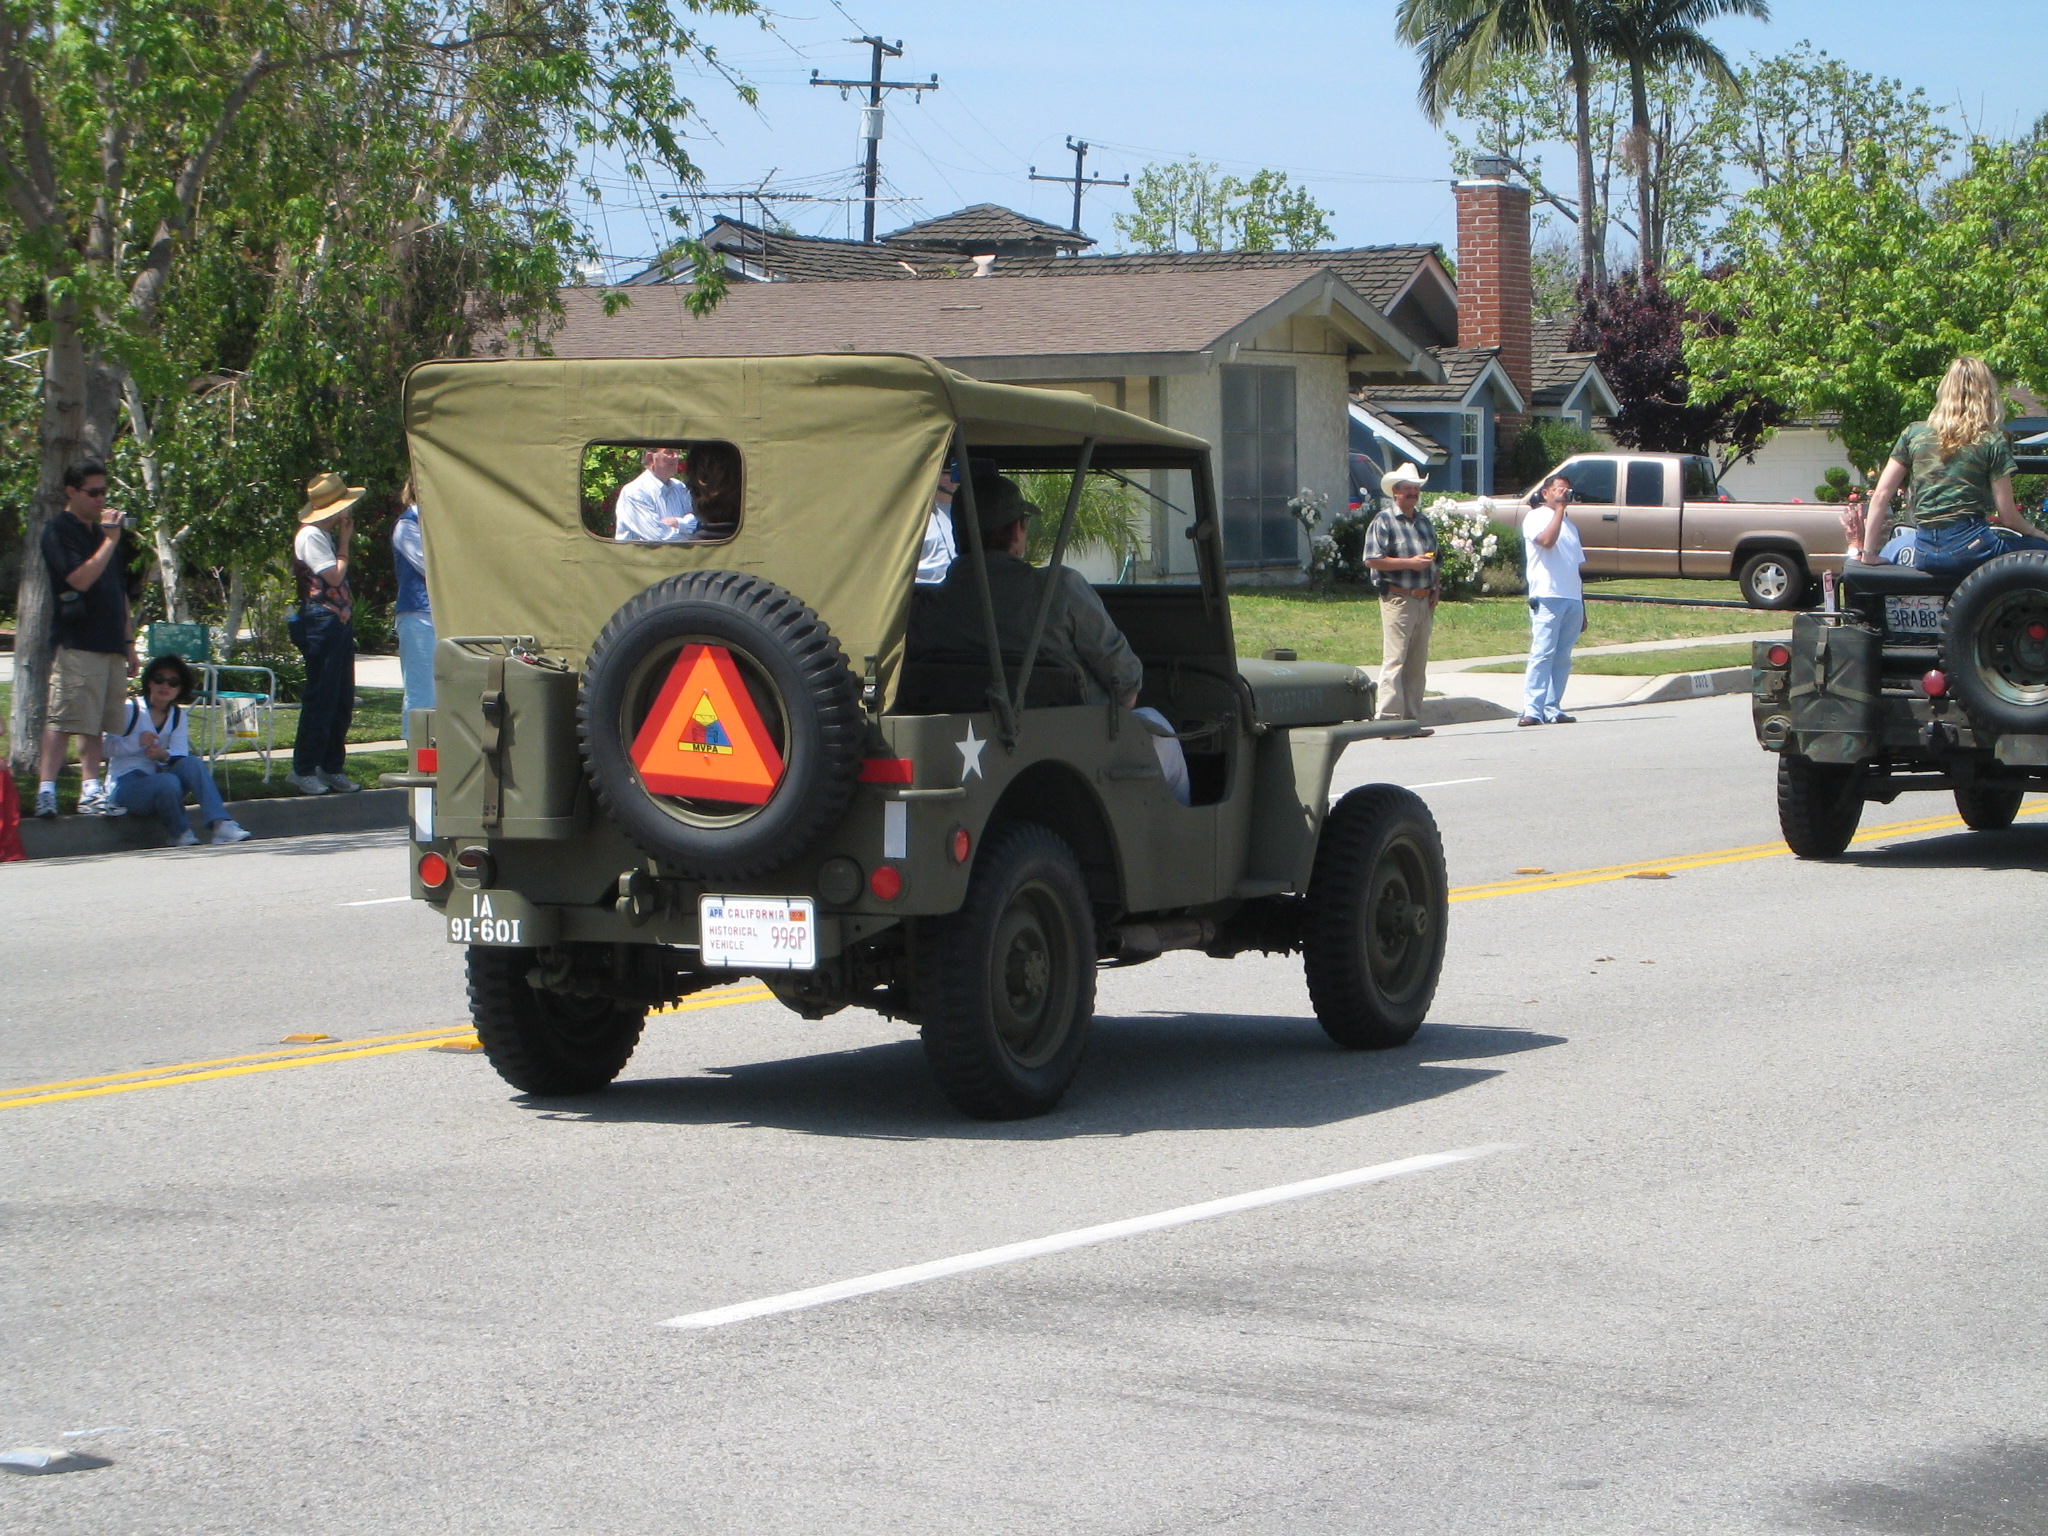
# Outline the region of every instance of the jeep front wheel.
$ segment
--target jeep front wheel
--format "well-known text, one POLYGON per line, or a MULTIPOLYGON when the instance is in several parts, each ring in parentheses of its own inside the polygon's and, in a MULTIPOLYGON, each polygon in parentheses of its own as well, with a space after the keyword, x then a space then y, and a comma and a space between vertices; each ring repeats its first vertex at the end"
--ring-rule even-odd
POLYGON ((1781 833, 1794 855, 1806 859, 1835 858, 1846 850, 1859 824, 1864 802, 1855 785, 1856 769, 1850 766, 1823 764, 1788 753, 1778 759, 1777 798, 1781 833))
POLYGON ((1043 1114, 1056 1106, 1078 1069, 1094 1007, 1096 956, 1091 903, 1078 864, 1065 842, 1044 827, 1022 824, 989 840, 977 858, 965 902, 957 914, 923 923, 917 941, 920 1030, 926 1057, 944 1095, 962 1113, 985 1120, 1015 1119, 1043 1114))
POLYGON ((2025 793, 2024 789, 1989 786, 1974 786, 1954 789, 1954 796, 1959 815, 1971 830, 1987 832, 2004 830, 2010 827, 2018 814, 2025 793))
POLYGON ((1447 933, 1447 880, 1439 832, 1427 805, 1411 791, 1392 785, 1373 785, 1350 791, 1330 811, 1319 838, 1308 894, 1303 949, 1308 990, 1317 1019, 1332 1040, 1348 1049, 1379 1049, 1407 1043, 1423 1023, 1438 984, 1447 933))
POLYGON ((488 1059, 502 1078, 517 1090, 544 1097, 591 1093, 608 1085, 628 1063, 644 1027, 645 1009, 606 998, 583 998, 537 989, 526 978, 539 959, 535 950, 471 945, 468 950, 468 987, 473 1022, 488 1059))

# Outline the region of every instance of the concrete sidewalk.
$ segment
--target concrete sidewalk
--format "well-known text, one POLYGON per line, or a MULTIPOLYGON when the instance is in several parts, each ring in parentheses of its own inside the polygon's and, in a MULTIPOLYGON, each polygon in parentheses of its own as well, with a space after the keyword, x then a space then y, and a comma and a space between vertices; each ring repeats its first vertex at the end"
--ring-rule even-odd
MULTIPOLYGON (((358 655, 356 659, 356 681, 358 688, 399 688, 403 686, 399 658, 395 656, 369 655, 358 655)), ((14 675, 14 654, 10 652, 0 652, 0 684, 11 683, 14 675)))

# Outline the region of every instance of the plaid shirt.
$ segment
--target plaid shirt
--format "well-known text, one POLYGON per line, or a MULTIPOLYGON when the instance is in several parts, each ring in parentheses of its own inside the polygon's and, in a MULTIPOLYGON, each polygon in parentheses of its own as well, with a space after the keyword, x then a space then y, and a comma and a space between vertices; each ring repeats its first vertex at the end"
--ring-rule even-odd
MULTIPOLYGON (((1408 558, 1437 554, 1438 544, 1431 518, 1419 509, 1413 516, 1404 516, 1390 504, 1375 517, 1364 537, 1361 557, 1367 560, 1382 558, 1408 558)), ((1437 570, 1433 567, 1427 570, 1373 570, 1372 575, 1375 587, 1383 591, 1390 587, 1410 591, 1431 589, 1437 585, 1437 570)))

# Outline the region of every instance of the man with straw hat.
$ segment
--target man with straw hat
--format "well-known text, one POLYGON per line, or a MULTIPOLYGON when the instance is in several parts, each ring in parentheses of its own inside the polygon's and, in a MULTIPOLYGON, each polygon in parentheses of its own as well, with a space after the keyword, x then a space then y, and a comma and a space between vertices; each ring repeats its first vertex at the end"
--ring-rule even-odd
MULTIPOLYGON (((1418 509, 1424 474, 1410 462, 1384 475, 1380 485, 1392 504, 1377 515, 1364 536, 1362 555, 1381 598, 1383 657, 1379 686, 1379 719, 1417 721, 1424 696, 1427 657, 1435 607, 1439 598, 1437 541, 1431 520, 1418 509)), ((1427 737, 1431 730, 1418 724, 1412 734, 1427 737)))
POLYGON ((347 737, 352 719, 355 689, 352 605, 348 584, 349 542, 354 527, 348 511, 365 495, 364 487, 350 487, 334 472, 324 472, 306 483, 307 500, 298 512, 299 529, 293 542, 293 563, 300 603, 287 628, 306 661, 306 681, 293 753, 292 784, 305 794, 350 793, 360 788, 345 774, 347 737))

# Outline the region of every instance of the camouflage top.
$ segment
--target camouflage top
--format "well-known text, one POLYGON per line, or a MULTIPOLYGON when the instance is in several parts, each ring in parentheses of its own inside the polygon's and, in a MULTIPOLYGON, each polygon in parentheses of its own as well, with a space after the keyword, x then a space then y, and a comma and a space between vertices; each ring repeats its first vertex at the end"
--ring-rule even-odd
POLYGON ((1993 518, 1997 514, 1992 488, 1997 479, 2014 474, 2016 465, 2004 433, 1992 433, 1962 448, 1944 463, 1934 430, 1923 420, 1905 427, 1889 457, 1910 470, 1912 521, 1921 526, 1933 526, 1971 517, 1993 518))

